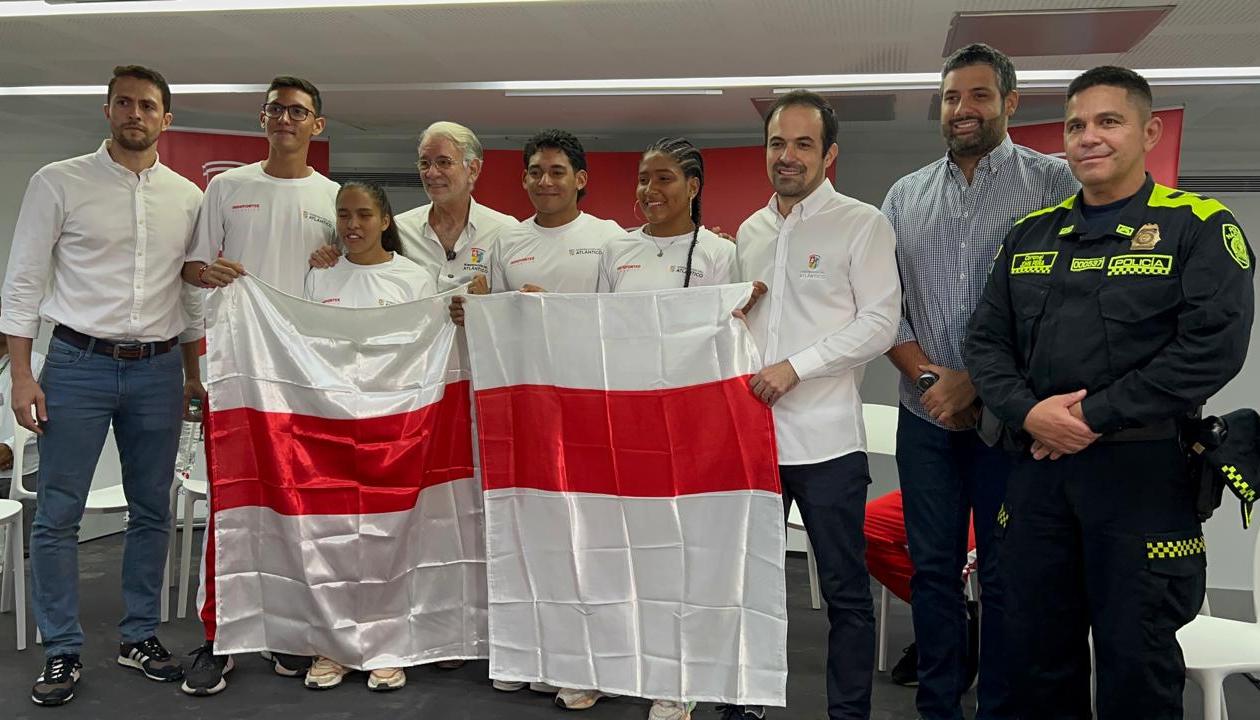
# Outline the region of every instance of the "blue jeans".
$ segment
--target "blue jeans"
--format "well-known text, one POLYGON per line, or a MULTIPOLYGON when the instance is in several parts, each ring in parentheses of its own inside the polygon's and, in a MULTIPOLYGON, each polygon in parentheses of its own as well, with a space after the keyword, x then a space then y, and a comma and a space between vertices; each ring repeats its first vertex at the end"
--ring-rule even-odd
POLYGON ((1005 609, 994 536, 997 515, 1004 498, 1012 459, 1004 451, 986 446, 973 431, 947 431, 913 414, 903 406, 898 414, 897 457, 909 551, 914 570, 911 580, 911 605, 918 659, 917 710, 924 720, 962 720, 961 697, 966 690, 967 618, 961 575, 968 551, 968 525, 974 521, 982 602, 977 720, 992 720, 1011 717, 1008 676, 1002 652, 1005 609))
POLYGON ((33 608, 48 657, 80 653, 84 637, 78 618, 78 530, 100 453, 112 422, 119 452, 129 516, 124 542, 122 581, 125 616, 119 624, 122 642, 138 642, 154 635, 159 621, 163 574, 169 538, 169 499, 182 416, 183 379, 179 348, 142 360, 117 360, 52 339, 41 379, 49 420, 39 441, 40 458, 36 511, 30 544, 33 608))
POLYGON ((829 625, 826 682, 829 720, 868 720, 871 713, 871 695, 875 648, 875 624, 869 577, 865 561, 864 519, 867 490, 870 480, 867 457, 862 451, 818 463, 806 465, 781 465, 779 469, 786 517, 793 500, 797 503, 817 561, 820 589, 827 606, 829 625))

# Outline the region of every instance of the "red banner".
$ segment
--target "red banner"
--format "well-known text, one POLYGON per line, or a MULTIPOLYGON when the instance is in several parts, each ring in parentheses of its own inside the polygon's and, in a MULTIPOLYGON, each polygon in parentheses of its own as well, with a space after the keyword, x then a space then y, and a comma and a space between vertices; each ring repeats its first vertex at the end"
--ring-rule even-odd
MULTIPOLYGON (((1183 109, 1156 110, 1154 114, 1162 119, 1163 129, 1161 140, 1146 158, 1147 169, 1158 183, 1171 187, 1177 187, 1183 119, 1183 109)), ((1011 126, 1009 132, 1014 142, 1044 153, 1058 157, 1064 157, 1063 121, 1011 126)))
MULTIPOLYGON (((204 190, 212 177, 226 170, 266 159, 268 152, 268 144, 265 134, 227 131, 171 128, 159 136, 158 149, 161 162, 196 184, 204 190)), ((322 174, 328 175, 330 147, 327 138, 314 138, 310 146, 308 164, 322 174)))
MULTIPOLYGON (((701 221, 707 228, 717 227, 733 235, 744 220, 767 203, 773 191, 766 174, 764 148, 760 146, 703 149, 705 176, 701 221)), ((624 152, 590 152, 586 153, 589 181, 580 208, 589 214, 614 221, 626 228, 639 227, 644 221, 641 212, 635 211, 635 195, 641 151, 624 152)), ((476 184, 475 195, 478 202, 521 219, 531 216, 534 210, 522 185, 523 163, 522 152, 515 150, 487 150, 485 154, 485 166, 476 184)), ((834 181, 835 165, 827 175, 834 181)))

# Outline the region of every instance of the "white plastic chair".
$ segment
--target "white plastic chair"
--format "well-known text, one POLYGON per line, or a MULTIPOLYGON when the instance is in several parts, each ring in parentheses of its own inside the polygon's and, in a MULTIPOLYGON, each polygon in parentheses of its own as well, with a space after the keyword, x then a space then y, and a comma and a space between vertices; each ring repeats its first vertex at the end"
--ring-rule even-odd
MULTIPOLYGON (((179 564, 179 584, 177 618, 185 618, 188 607, 189 579, 193 566, 192 552, 193 546, 194 508, 196 501, 206 501, 208 494, 207 481, 203 479, 182 478, 182 489, 184 496, 183 514, 180 528, 181 538, 181 556, 179 564)), ((172 532, 172 543, 175 536, 172 532)))
POLYGON ((19 501, 8 499, 0 499, 0 523, 4 528, 6 536, 5 541, 6 557, 2 562, 2 583, 0 583, 0 612, 8 612, 11 592, 15 616, 17 649, 21 651, 27 647, 26 632, 26 598, 24 561, 23 506, 19 501))
MULTIPOLYGON (((1204 700, 1203 720, 1222 720, 1226 717, 1223 687, 1224 679, 1230 675, 1260 671, 1260 595, 1253 587, 1253 608, 1257 621, 1247 622, 1212 617, 1206 599, 1197 617, 1178 631, 1177 638, 1182 649, 1188 677, 1201 687, 1204 700)), ((1253 577, 1260 578, 1260 533, 1253 542, 1253 577)))
MULTIPOLYGON (((10 494, 10 499, 36 501, 37 493, 25 487, 23 473, 25 444, 32 435, 30 431, 15 422, 14 426, 13 469, 13 477, 10 494)), ((85 514, 125 514, 127 510, 127 501, 125 497, 122 484, 109 486, 90 490, 86 499, 85 514)), ((169 594, 171 566, 171 554, 168 550, 164 573, 163 589, 160 600, 160 614, 162 623, 169 621, 169 594)), ((173 507, 177 483, 172 485, 171 503, 173 507)))

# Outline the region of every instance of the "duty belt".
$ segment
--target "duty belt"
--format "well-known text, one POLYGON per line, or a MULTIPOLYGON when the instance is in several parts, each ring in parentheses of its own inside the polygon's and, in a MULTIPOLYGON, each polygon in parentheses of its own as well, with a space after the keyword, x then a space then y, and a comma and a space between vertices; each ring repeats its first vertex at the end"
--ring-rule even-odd
POLYGON ((119 360, 137 360, 166 353, 178 345, 178 338, 152 342, 117 342, 96 338, 77 331, 64 325, 57 325, 52 333, 54 337, 74 346, 119 360))
POLYGON ((1127 442, 1150 441, 1178 438, 1178 427, 1175 420, 1169 419, 1147 426, 1129 428, 1104 434, 1098 438, 1098 442, 1108 443, 1113 442, 1127 442))

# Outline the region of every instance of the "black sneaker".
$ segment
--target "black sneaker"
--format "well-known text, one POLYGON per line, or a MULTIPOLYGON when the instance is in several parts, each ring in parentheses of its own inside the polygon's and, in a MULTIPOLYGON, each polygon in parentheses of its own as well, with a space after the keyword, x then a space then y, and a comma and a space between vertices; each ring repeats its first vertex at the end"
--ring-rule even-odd
POLYGON ((287 654, 277 652, 261 651, 261 656, 266 660, 274 663, 274 672, 279 675, 287 677, 304 677, 314 662, 314 657, 287 654))
POLYGON ((715 710, 721 713, 720 720, 764 720, 765 716, 765 711, 763 707, 757 706, 745 706, 725 704, 715 706, 715 710))
POLYGON ((185 674, 181 689, 184 693, 195 696, 206 696, 216 694, 225 689, 227 684, 224 676, 234 668, 234 661, 230 655, 222 656, 214 654, 212 643, 207 643, 189 654, 194 658, 192 665, 185 674))
POLYGON ((75 686, 80 677, 81 664, 78 655, 59 655, 47 658, 43 670, 37 679, 32 689, 31 699, 35 704, 49 706, 63 705, 73 699, 75 686))
POLYGON ((171 682, 183 679, 184 673, 181 664, 165 649, 157 638, 153 636, 139 643, 121 643, 117 663, 122 666, 138 669, 149 679, 161 682, 171 682))
POLYGON ((891 670, 890 677, 893 683, 907 687, 917 687, 919 683, 917 676, 917 646, 913 643, 903 650, 903 656, 891 670))

